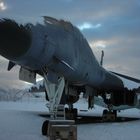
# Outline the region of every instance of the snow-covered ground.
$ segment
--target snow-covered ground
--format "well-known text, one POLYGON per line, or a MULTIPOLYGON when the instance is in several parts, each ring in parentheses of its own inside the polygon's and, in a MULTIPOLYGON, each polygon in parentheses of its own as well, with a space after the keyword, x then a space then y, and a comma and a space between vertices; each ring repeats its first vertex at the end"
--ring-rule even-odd
MULTIPOLYGON (((47 140, 47 138, 46 137, 41 135, 41 131, 42 123, 46 119, 38 115, 40 114, 44 114, 47 110, 45 106, 45 102, 43 99, 42 101, 37 99, 30 99, 26 98, 26 99, 14 102, 11 101, 7 102, 0 102, 0 140, 47 140)), ((135 120, 135 121, 115 123, 102 123, 82 124, 78 124, 78 140, 139 140, 140 138, 140 120, 135 120)), ((119 115, 120 116, 132 117, 136 117, 140 118, 140 110, 135 109, 131 109, 126 111, 122 111, 119 115)), ((79 111, 79 114, 83 114, 91 116, 94 115, 101 116, 103 108, 101 108, 97 106, 95 106, 95 110, 90 111, 86 112, 81 112, 79 111)), ((76 104, 75 104, 79 109, 79 110, 83 110, 87 109, 87 105, 86 101, 82 100, 81 100, 76 104)))

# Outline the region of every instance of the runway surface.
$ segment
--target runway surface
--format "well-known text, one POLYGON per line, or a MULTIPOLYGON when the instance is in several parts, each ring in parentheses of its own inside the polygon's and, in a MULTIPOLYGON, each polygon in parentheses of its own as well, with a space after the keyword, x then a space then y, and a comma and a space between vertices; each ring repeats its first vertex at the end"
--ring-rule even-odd
MULTIPOLYGON (((79 110, 79 122, 77 122, 78 134, 78 140, 106 140, 104 139, 113 140, 138 140, 140 137, 140 111, 136 109, 132 109, 125 111, 123 111, 118 114, 119 118, 117 122, 103 123, 102 123, 100 119, 102 112, 103 108, 96 106, 95 107, 94 112, 93 110, 89 111, 85 111, 87 106, 85 101, 80 101, 79 103, 74 106, 78 106, 79 110), (125 118, 126 120, 122 119, 125 118)), ((42 124, 45 120, 46 119, 44 115, 48 113, 46 108, 45 106, 45 102, 38 102, 30 100, 31 101, 5 102, 0 102, 0 140, 33 140, 46 140, 47 138, 41 135, 41 130, 42 124)))

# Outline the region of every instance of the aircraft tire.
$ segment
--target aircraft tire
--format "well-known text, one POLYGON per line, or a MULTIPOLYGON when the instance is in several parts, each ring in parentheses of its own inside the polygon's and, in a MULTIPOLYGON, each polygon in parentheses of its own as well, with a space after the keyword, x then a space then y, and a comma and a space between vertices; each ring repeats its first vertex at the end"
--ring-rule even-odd
POLYGON ((108 112, 108 110, 106 109, 104 110, 103 111, 103 115, 106 115, 108 112))
POLYGON ((48 127, 49 121, 48 120, 44 121, 44 122, 42 126, 42 135, 47 136, 48 131, 48 127))
POLYGON ((70 110, 67 108, 65 108, 65 113, 66 119, 71 120, 76 120, 77 116, 78 112, 77 114, 77 109, 75 108, 71 110, 70 110))

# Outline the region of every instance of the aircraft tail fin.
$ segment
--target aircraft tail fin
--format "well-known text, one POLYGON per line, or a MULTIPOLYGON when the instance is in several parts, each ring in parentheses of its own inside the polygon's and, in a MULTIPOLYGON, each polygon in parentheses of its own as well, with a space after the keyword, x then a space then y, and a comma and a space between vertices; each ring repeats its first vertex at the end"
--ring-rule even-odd
POLYGON ((104 55, 104 51, 102 49, 101 58, 100 65, 103 66, 103 61, 104 55))

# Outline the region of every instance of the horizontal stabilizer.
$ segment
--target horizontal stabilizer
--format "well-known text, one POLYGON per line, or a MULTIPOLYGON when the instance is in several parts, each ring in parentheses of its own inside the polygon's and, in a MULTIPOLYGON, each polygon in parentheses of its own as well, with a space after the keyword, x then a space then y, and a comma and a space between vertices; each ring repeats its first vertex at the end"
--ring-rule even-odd
POLYGON ((140 80, 129 76, 118 73, 110 71, 112 73, 119 76, 129 80, 137 83, 140 83, 140 80))

